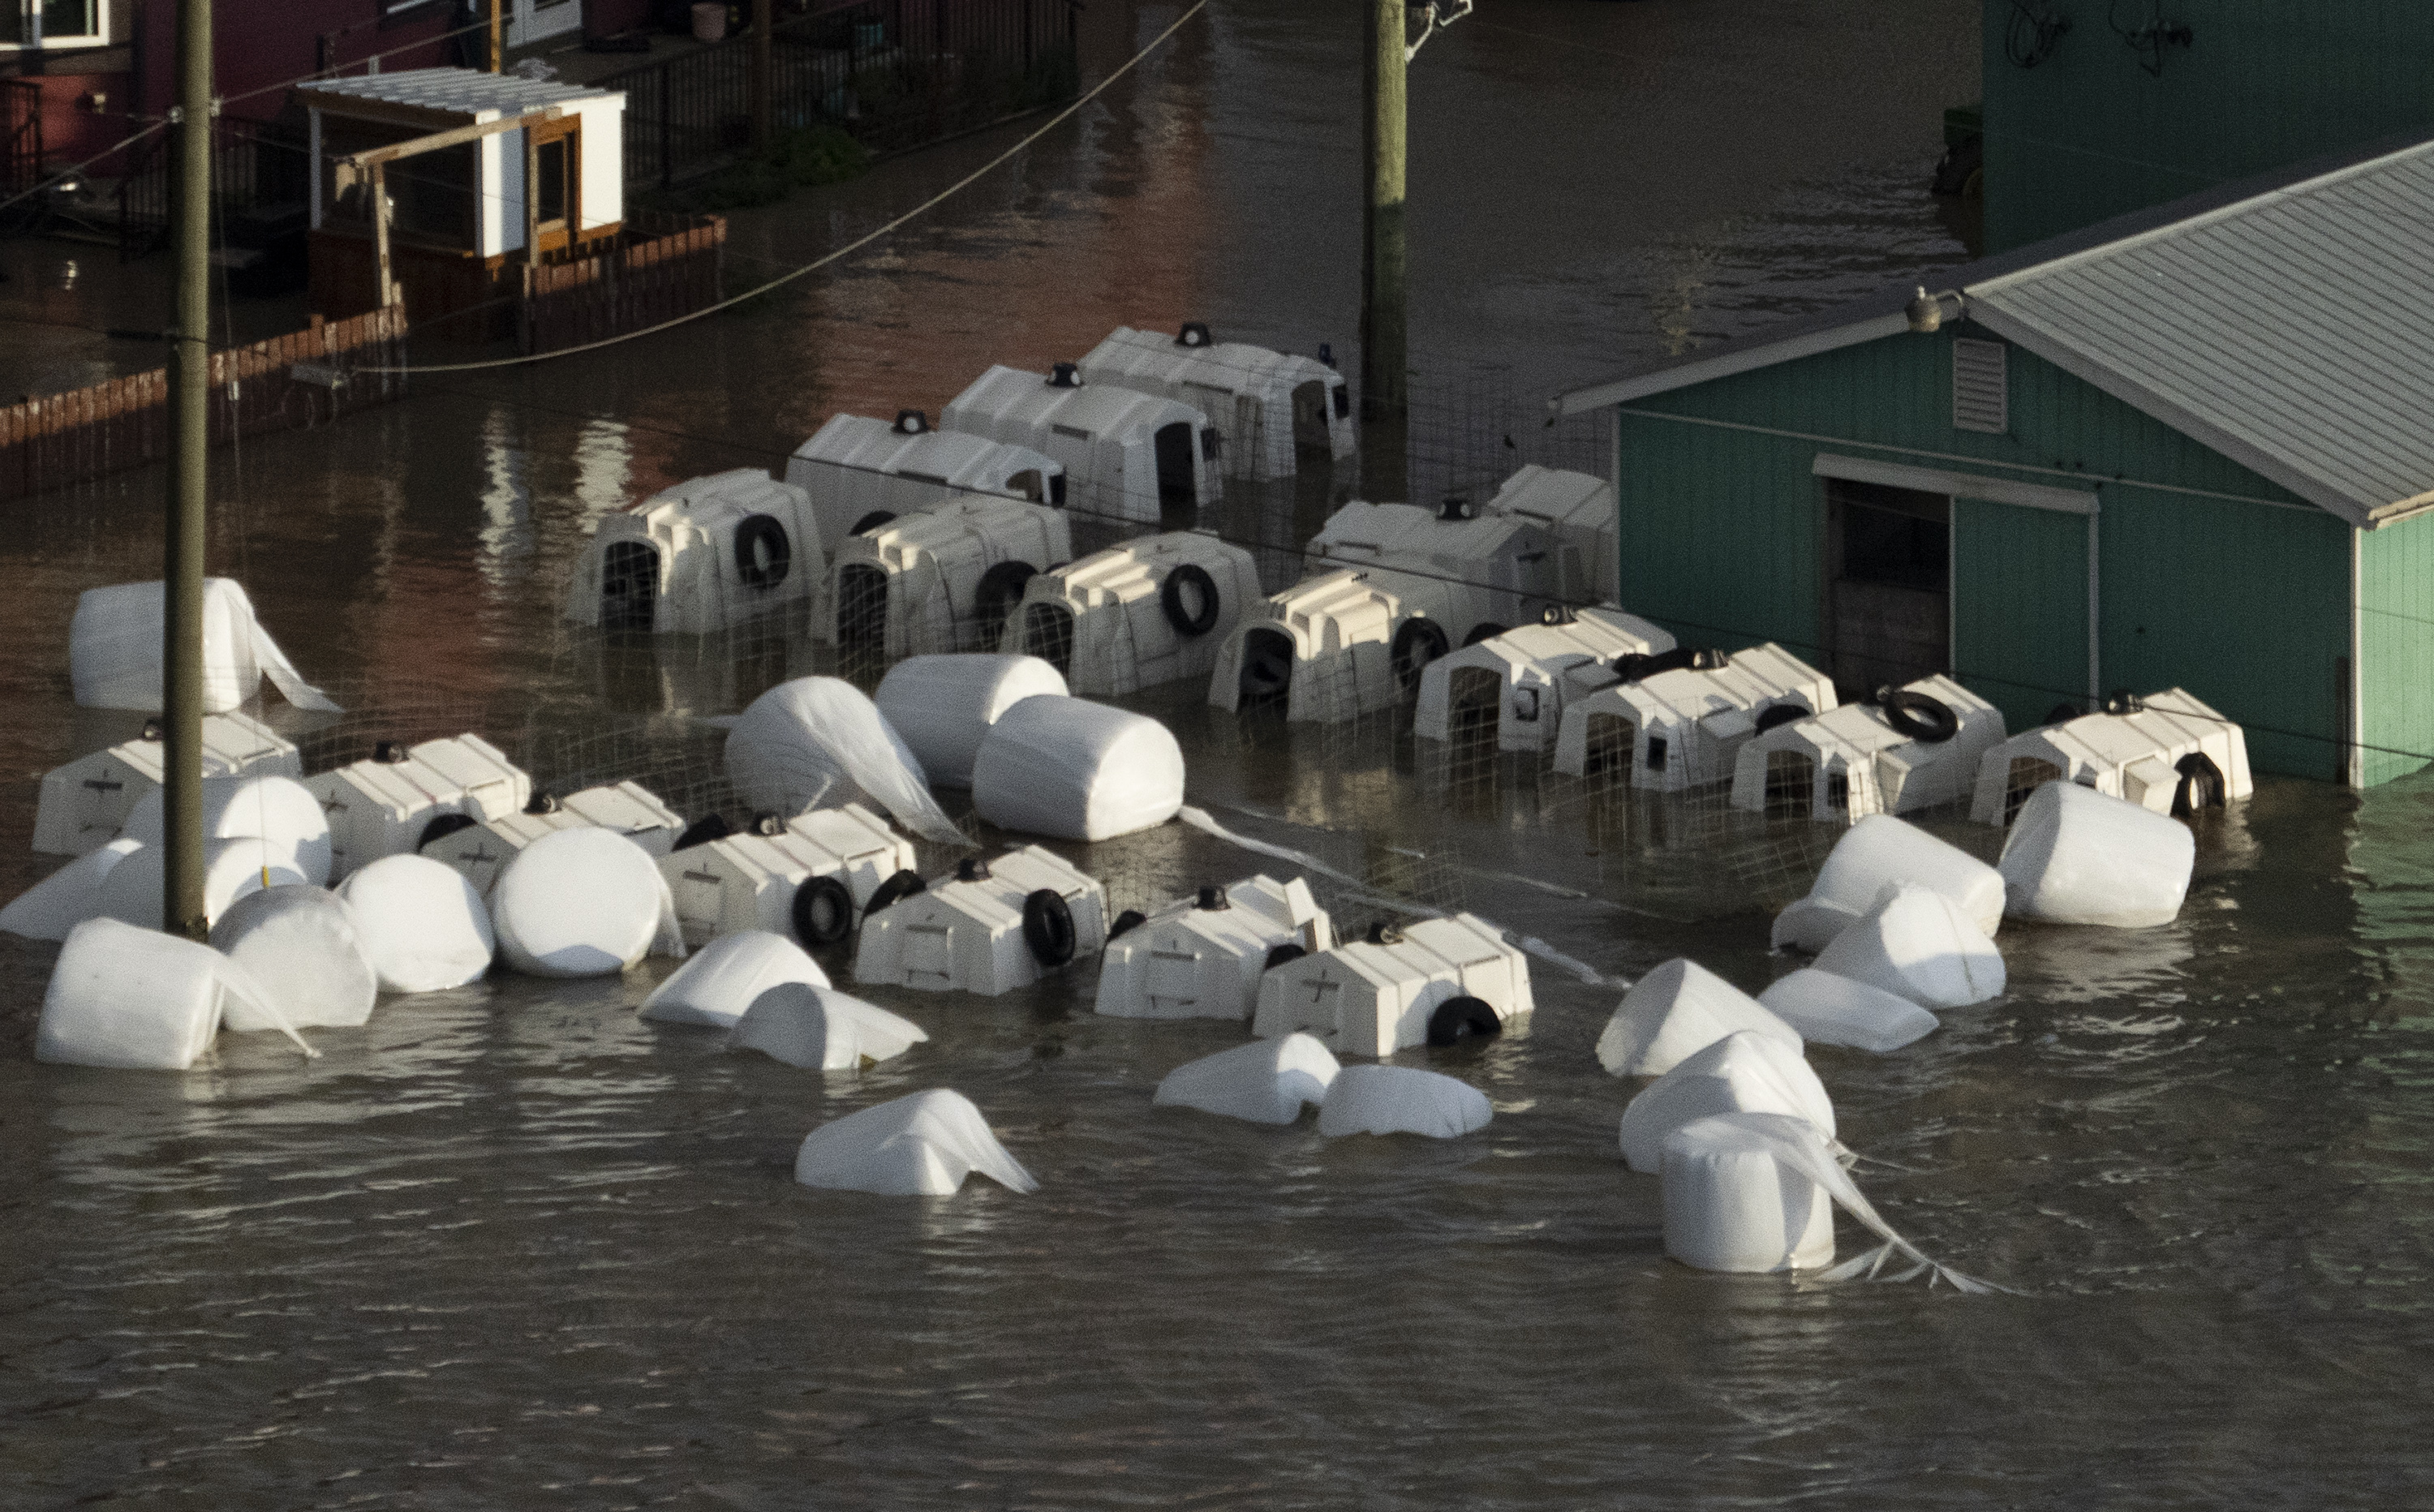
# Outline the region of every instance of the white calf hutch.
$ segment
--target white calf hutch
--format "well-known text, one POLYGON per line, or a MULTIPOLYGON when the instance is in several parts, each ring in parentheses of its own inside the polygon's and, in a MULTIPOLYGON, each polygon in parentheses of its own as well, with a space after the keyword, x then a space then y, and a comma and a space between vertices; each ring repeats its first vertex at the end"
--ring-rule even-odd
POLYGON ((1071 691, 1084 696, 1119 696, 1159 684, 1207 676, 1243 614, 1263 600, 1250 552, 1196 530, 1139 538, 1028 579, 1021 603, 1006 624, 1002 650, 1041 657, 1062 671, 1071 691))
POLYGON ((1732 780, 1740 749, 1761 731, 1838 706, 1831 678, 1770 642, 1729 654, 1699 653, 1709 664, 1671 667, 1628 680, 1610 671, 1606 682, 1568 702, 1555 742, 1554 770, 1568 775, 1603 778, 1644 789, 1676 791, 1732 780))
POLYGON ((1216 502, 1223 485, 1216 462, 1220 439, 1204 413, 1188 405, 1123 387, 1084 383, 1071 364, 1059 364, 1052 376, 994 365, 942 411, 942 428, 1032 449, 1054 459, 1066 468, 1068 508, 1107 519, 1157 523, 1163 508, 1191 509, 1216 502))
POLYGON ((467 817, 464 825, 422 843, 420 853, 454 868, 486 895, 502 869, 522 850, 541 836, 566 828, 601 827, 629 839, 654 858, 666 857, 686 826, 682 818, 642 785, 629 781, 581 790, 561 799, 537 791, 522 811, 481 823, 467 817))
POLYGON ((1519 625, 1537 622, 1548 606, 1590 599, 1591 581, 1583 553, 1531 518, 1473 511, 1457 500, 1433 512, 1404 504, 1348 503, 1333 515, 1306 547, 1306 570, 1314 573, 1339 567, 1366 568, 1380 584, 1407 600, 1407 613, 1429 617, 1448 650, 1519 625))
MULTIPOLYGON (((42 778, 31 849, 43 854, 84 855, 111 841, 139 801, 161 786, 165 750, 154 725, 147 723, 146 735, 79 758, 51 771, 42 778)), ((262 722, 243 713, 206 715, 202 721, 202 773, 206 778, 249 775, 302 776, 301 761, 297 747, 262 722)))
POLYGON ((328 815, 333 850, 332 882, 378 858, 417 852, 422 844, 463 826, 447 822, 463 815, 478 824, 517 813, 531 798, 530 777, 477 735, 468 734, 405 747, 391 741, 380 742, 371 757, 304 780, 328 815))
POLYGON ((996 995, 1030 985, 1050 971, 1104 947, 1108 927, 1103 886, 1061 858, 1038 846, 1025 846, 986 861, 961 862, 955 875, 866 916, 854 966, 857 982, 996 995))
POLYGON ((985 494, 1061 507, 1067 501, 1064 467, 1037 450, 960 433, 933 429, 920 410, 907 410, 892 423, 874 417, 837 414, 796 450, 786 466, 785 482, 807 491, 822 548, 831 555, 853 531, 926 509, 963 494, 985 494))
POLYGON ((1260 979, 1269 967, 1334 946, 1331 923, 1300 877, 1281 883, 1260 874, 1168 905, 1110 941, 1106 947, 1095 1007, 1100 1014, 1122 1017, 1251 1019, 1257 1010, 1260 979))
POLYGON ((1366 938, 1280 964, 1266 974, 1260 985, 1253 1031, 1263 1039, 1308 1031, 1338 1055, 1392 1056, 1397 1049, 1489 1032, 1531 1010, 1533 1005, 1526 957, 1487 922, 1466 913, 1420 922, 1400 930, 1374 926, 1366 938))
POLYGON ((1845 822, 1874 813, 1902 813, 1967 799, 1983 754, 2005 738, 2003 716, 1997 708, 1939 673, 1909 684, 1886 706, 1874 703, 1846 705, 1769 729, 1744 742, 1736 756, 1730 804, 1736 807, 1777 817, 1845 822))
POLYGON ((1312 359, 1239 343, 1213 344, 1206 325, 1188 322, 1175 336, 1121 326, 1083 358, 1078 370, 1085 382, 1124 387, 1192 406, 1205 413, 1222 438, 1221 453, 1225 476, 1258 481, 1292 476, 1297 469, 1300 450, 1320 451, 1340 462, 1354 453, 1355 436, 1348 386, 1341 373, 1312 359))
POLYGON ((1588 573, 1588 597, 1612 603, 1620 593, 1620 551, 1615 497, 1611 484, 1593 475, 1526 464, 1501 484, 1496 494, 1481 507, 1481 514, 1515 518, 1535 523, 1580 554, 1588 573))
POLYGON ((1615 658, 1672 651, 1674 637, 1651 623, 1616 608, 1601 607, 1572 612, 1556 609, 1542 623, 1522 626, 1430 661, 1421 671, 1414 731, 1419 738, 1444 741, 1463 733, 1492 732, 1499 750, 1536 752, 1554 742, 1573 694, 1615 675, 1610 667, 1615 658))
POLYGON ((2253 794, 2243 730, 2183 689, 2173 688, 2140 699, 2122 700, 2120 712, 2095 713, 2022 733, 1987 751, 1978 767, 1971 818, 1980 823, 2008 826, 2030 793, 2049 780, 2074 782, 2162 814, 2180 816, 2253 794))
POLYGON ((604 517, 579 561, 563 609, 568 620, 615 631, 705 634, 728 629, 763 611, 819 595, 826 561, 809 497, 801 487, 774 481, 765 471, 745 468, 687 481, 661 491, 625 511, 604 517))
POLYGON ((883 888, 893 897, 910 883, 896 880, 915 866, 914 846, 877 814, 858 804, 807 812, 782 823, 767 816, 748 829, 662 855, 658 864, 673 894, 678 924, 689 944, 745 930, 763 930, 814 947, 833 943, 851 931, 856 913, 866 910, 883 888))
POLYGON ((914 654, 997 651, 1007 620, 1035 572, 1071 557, 1070 523, 1064 512, 1049 506, 968 495, 848 537, 837 553, 829 594, 833 617, 814 624, 846 652, 882 656, 890 663, 914 654))
POLYGON ((1232 711, 1281 700, 1290 720, 1338 723, 1391 705, 1402 696, 1394 657, 1396 630, 1403 619, 1401 600, 1371 584, 1367 572, 1346 569, 1310 579, 1270 598, 1248 614, 1221 648, 1210 675, 1208 704, 1232 711))

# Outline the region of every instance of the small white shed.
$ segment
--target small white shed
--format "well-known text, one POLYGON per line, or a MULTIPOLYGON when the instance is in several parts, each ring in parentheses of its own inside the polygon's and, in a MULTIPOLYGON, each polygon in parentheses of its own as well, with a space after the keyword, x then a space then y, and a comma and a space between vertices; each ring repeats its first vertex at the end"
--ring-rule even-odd
POLYGON ((1188 510, 1213 503, 1220 498, 1219 434, 1203 412, 1185 404, 1124 387, 1084 383, 1072 364, 1059 364, 1052 376, 995 365, 950 402, 942 413, 942 428, 1037 450, 1064 465, 1068 481, 1067 507, 1100 518, 1157 524, 1164 508, 1188 510))
POLYGON ((468 825, 421 845, 420 853, 455 868, 485 896, 507 862, 533 841, 558 829, 603 827, 632 841, 656 859, 668 854, 686 825, 682 818, 642 785, 628 781, 581 790, 561 799, 537 792, 520 812, 468 825))
POLYGON ((889 663, 916 654, 995 651, 1030 578, 1042 569, 1071 559, 1071 527, 1066 512, 1050 506, 968 494, 846 537, 837 553, 829 589, 830 613, 814 620, 814 629, 847 652, 879 655, 889 663))
POLYGON ((1529 464, 1513 474, 1481 508, 1481 513, 1524 519, 1536 524, 1580 553, 1587 573, 1590 596, 1602 602, 1613 602, 1620 593, 1620 552, 1615 494, 1611 484, 1593 475, 1529 464))
POLYGON ((329 818, 333 853, 331 878, 334 885, 357 869, 385 857, 417 852, 422 843, 461 826, 438 822, 462 814, 480 824, 517 813, 531 798, 531 778, 480 736, 467 734, 404 747, 393 741, 380 741, 372 757, 304 780, 329 818))
POLYGON ((825 579, 825 562, 807 493, 797 486, 774 481, 765 470, 744 468, 685 481, 602 520, 579 560, 564 606, 565 619, 615 631, 708 634, 730 628, 763 611, 818 597, 825 579))
POLYGON ((2099 712, 2021 733, 1988 751, 1979 765, 1971 818, 1997 826, 2009 825, 2029 795, 2047 782, 2066 780, 2164 814, 2179 816, 2253 794, 2242 728, 2178 688, 2123 703, 2119 712, 2099 712))
POLYGON ((1205 531, 1169 533, 1140 537, 1028 579, 1022 602, 1006 625, 1002 651, 1041 657, 1062 672, 1071 692, 1088 696, 1120 696, 1159 684, 1206 676, 1244 612, 1263 599, 1251 553, 1205 531))
POLYGON ((1846 823, 1872 813, 1902 813, 1966 800, 1984 752, 2005 739, 2001 712, 1948 677, 1939 674, 1914 681, 1898 691, 1943 707, 1942 717, 1930 706, 1912 713, 1874 703, 1845 705, 1774 727, 1744 741, 1736 756, 1730 803, 1735 807, 1779 817, 1846 823), (1948 720, 1949 733, 1938 739, 1928 727, 1948 720))
POLYGON ((1771 642, 1731 653, 1723 665, 1676 667, 1625 682, 1609 668, 1603 683, 1567 705, 1555 743, 1554 770, 1579 777, 1601 776, 1644 789, 1675 791, 1731 780, 1740 748, 1764 728, 1837 707, 1832 679, 1771 642))
MULTIPOLYGON (((1253 1031, 1263 1039, 1308 1031, 1337 1054, 1381 1058, 1444 1037, 1435 1020, 1450 1001, 1467 998, 1484 1004, 1500 1025, 1531 1011, 1533 1003, 1526 956, 1493 926, 1472 914, 1463 913, 1396 928, 1373 927, 1368 937, 1280 964, 1265 974, 1260 984, 1253 1031)), ((1458 1003, 1450 1011, 1459 1015, 1470 1005, 1458 1003)))
POLYGON ((1492 727, 1500 750, 1534 753, 1554 742, 1572 693, 1586 685, 1578 672, 1599 681, 1613 676, 1609 665, 1616 657, 1667 652, 1674 648, 1674 637, 1661 628, 1615 607, 1598 607, 1577 612, 1555 611, 1544 622, 1514 629, 1432 660, 1422 670, 1414 722, 1415 736, 1439 741, 1451 739, 1457 728, 1492 727))
POLYGON ((1293 476, 1301 450, 1320 451, 1338 461, 1351 456, 1357 445, 1348 387, 1342 374, 1313 359, 1240 343, 1212 344, 1207 326, 1193 321, 1174 335, 1120 326, 1080 362, 1080 374, 1087 383, 1116 385, 1163 397, 1203 411, 1221 435, 1225 476, 1258 481, 1293 476))
POLYGON ((1400 599, 1370 583, 1370 573, 1343 569, 1305 580, 1247 612, 1220 650, 1210 675, 1208 705, 1234 712, 1280 698, 1289 720, 1340 723, 1391 705, 1402 697, 1395 661, 1396 631, 1404 619, 1400 599))
MULTIPOLYGON (((139 801, 161 786, 165 750, 154 725, 147 723, 146 736, 77 759, 48 773, 42 778, 31 848, 44 854, 85 855, 110 842, 139 801)), ((207 715, 202 719, 203 776, 277 775, 300 779, 303 773, 298 748, 266 724, 243 713, 207 715)))
POLYGON ((831 944, 851 931, 855 912, 867 909, 875 893, 916 864, 913 845, 877 814, 859 804, 809 811, 782 823, 767 817, 748 829, 662 855, 658 865, 673 894, 678 921, 689 945, 744 930, 762 930, 797 941, 808 948, 831 944))
POLYGON ((985 494, 1061 507, 1068 500, 1063 465, 1036 450, 970 434, 934 429, 920 410, 906 410, 892 423, 873 417, 839 414, 796 450, 786 466, 785 482, 807 490, 823 551, 833 556, 843 540, 858 528, 923 510, 964 494, 985 494))
POLYGON ((1104 947, 1108 926, 1103 885, 1052 852, 1033 844, 985 861, 966 860, 953 875, 866 918, 854 966, 856 981, 932 991, 962 991, 993 996, 1034 983, 1050 971, 1104 947))
POLYGON ((1271 966, 1334 946, 1329 915, 1316 905, 1305 879, 1279 882, 1260 874, 1167 905, 1106 943, 1095 1004, 1096 1012, 1111 1016, 1167 1019, 1202 1018, 1249 1020, 1256 1011, 1260 978, 1271 966))

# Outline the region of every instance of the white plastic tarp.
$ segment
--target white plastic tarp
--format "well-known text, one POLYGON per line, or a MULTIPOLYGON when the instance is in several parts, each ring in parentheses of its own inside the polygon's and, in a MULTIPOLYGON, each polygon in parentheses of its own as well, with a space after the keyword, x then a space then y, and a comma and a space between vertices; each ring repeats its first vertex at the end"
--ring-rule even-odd
POLYGON ((1910 823, 1891 815, 1876 814, 1860 819, 1835 844, 1808 896, 1786 909, 1775 921, 1772 941, 1775 948, 1791 947, 1813 953, 1823 950, 1840 931, 1872 909, 1886 885, 1896 882, 1928 888, 1952 899, 1990 939, 1997 931, 2004 908, 2004 880, 1995 868, 1910 823))
POLYGON ((686 952, 670 891, 653 858, 631 839, 606 829, 584 827, 555 831, 530 842, 502 870, 491 890, 489 904, 496 944, 512 968, 533 976, 578 977, 620 973, 653 952, 681 959, 686 952))
POLYGON ((950 788, 968 788, 982 741, 1000 716, 1024 699, 1038 695, 1066 696, 1068 684, 1052 664, 1036 656, 984 654, 934 654, 909 657, 888 670, 876 691, 875 705, 914 755, 931 784, 950 788))
POLYGON ((229 1004, 235 1000, 276 1023, 278 1011, 243 968, 203 944, 109 919, 94 919, 76 926, 63 945, 46 988, 34 1053, 40 1062, 116 1069, 185 1070, 210 1047, 229 1004))
POLYGON ((351 907, 336 894, 316 886, 282 885, 254 892, 237 902, 211 926, 210 945, 245 970, 283 1017, 286 1026, 259 1013, 241 998, 231 998, 224 1016, 224 1028, 237 1032, 296 1027, 356 1027, 368 1021, 378 996, 379 979, 357 929, 351 907))
POLYGON ((1813 968, 1801 968, 1778 979, 1760 994, 1757 1000, 1801 1034, 1806 1041, 1886 1053, 1913 1043, 1940 1026, 1936 1017, 1919 1005, 1881 988, 1813 968))
POLYGON ((814 1070, 854 1070, 865 1061, 890 1060, 928 1038, 926 1031, 906 1019, 832 988, 797 981, 774 985, 755 998, 734 1027, 725 1046, 729 1051, 757 1050, 791 1066, 814 1070))
POLYGON ((79 924, 103 914, 102 889, 107 875, 124 858, 143 848, 132 840, 117 840, 74 859, 0 909, 0 929, 32 939, 61 941, 79 924))
POLYGON ((2058 923, 2143 928, 2170 923, 2179 915, 2193 873, 2195 841, 2191 829, 2173 818, 2077 784, 2056 781, 2041 785, 2021 807, 2002 853, 1998 874, 2008 892, 2008 909, 2017 917, 2058 923))
POLYGON ((728 732, 724 756, 730 780, 749 806, 790 817, 808 809, 862 802, 886 810, 900 824, 924 838, 959 844, 965 839, 931 795, 922 765, 870 698, 848 683, 834 677, 808 677, 786 682, 756 698, 728 732))
POLYGON ((1905 884, 1891 884, 1869 913, 1841 932, 1816 959, 1816 968, 1894 993, 1931 1010, 1965 1007, 1991 999, 2003 992, 2007 976, 2000 952, 1957 904, 1940 892, 1905 884))
POLYGON ((1174 818, 1184 801, 1184 758, 1174 735, 1158 721, 1104 705, 1064 697, 1039 696, 1020 703, 1001 715, 983 739, 971 780, 976 807, 982 818, 1010 831, 1079 841, 1099 841, 1151 827, 1174 818))
POLYGON ((860 1191, 895 1196, 947 1196, 958 1191, 968 1174, 976 1170, 1016 1193, 1036 1192, 1037 1183, 995 1137, 979 1109, 959 1092, 934 1088, 878 1105, 814 1130, 799 1147, 795 1171, 796 1181, 808 1186, 860 1191))
POLYGON ((1260 1124, 1284 1125, 1296 1122, 1305 1105, 1323 1106, 1341 1069, 1334 1056, 1314 1037, 1300 1032, 1279 1038, 1255 1041, 1188 1062, 1162 1079, 1152 1100, 1155 1106, 1176 1106, 1260 1124))
POLYGON ((1798 1053, 1803 1041, 1791 1028, 1730 983, 1686 958, 1675 958, 1650 971, 1628 990, 1602 1034, 1596 1050, 1603 1067, 1616 1076, 1661 1076, 1689 1056, 1735 1031, 1751 1030, 1777 1038, 1798 1053))
MULTIPOLYGON (((163 709, 163 594, 161 581, 93 588, 80 594, 71 625, 71 675, 76 703, 80 706, 159 712, 163 709)), ((204 713, 218 714, 233 710, 256 693, 266 675, 290 704, 300 708, 337 713, 338 706, 304 679, 261 625, 243 587, 231 579, 206 579, 204 588, 202 650, 204 713)))
MULTIPOLYGON (((318 887, 328 883, 333 861, 331 831, 321 803, 301 782, 286 776, 265 774, 202 779, 204 838, 259 838, 286 853, 306 883, 318 887)), ((163 841, 163 792, 156 787, 138 800, 126 820, 121 835, 149 846, 163 841)))
POLYGON ((490 967, 496 939, 482 897, 460 872, 419 854, 384 857, 351 874, 336 891, 352 908, 359 935, 385 992, 410 994, 454 989, 478 979, 490 967))
POLYGON ((831 985, 825 970, 794 941, 769 931, 743 930, 719 937, 706 944, 647 996, 640 1015, 652 1022, 732 1029, 760 997, 781 983, 798 983, 823 988, 831 985))
POLYGON ((1740 1030, 1688 1057, 1641 1091, 1625 1109, 1619 1130, 1620 1147, 1632 1170, 1657 1175, 1667 1136, 1682 1126, 1717 1113, 1751 1112, 1778 1113, 1806 1119, 1830 1141, 1837 1130, 1831 1099, 1800 1050, 1773 1036, 1740 1030))
POLYGON ((1455 1138, 1485 1127, 1494 1116, 1486 1095, 1453 1077, 1412 1067, 1362 1064, 1344 1067, 1329 1085, 1320 1113, 1319 1133, 1329 1138, 1359 1134, 1412 1133, 1437 1138, 1455 1138))

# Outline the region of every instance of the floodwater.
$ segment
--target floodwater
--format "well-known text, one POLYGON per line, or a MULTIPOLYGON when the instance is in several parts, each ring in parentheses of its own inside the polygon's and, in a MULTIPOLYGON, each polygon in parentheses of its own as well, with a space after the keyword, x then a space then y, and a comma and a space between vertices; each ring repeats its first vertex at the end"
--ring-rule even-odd
MULTIPOLYGON (((1339 1140, 1149 1108, 1156 1080, 1240 1029, 1097 1018, 1087 968, 1000 1000, 874 993, 934 1038, 864 1075, 806 1075, 632 1014, 666 963, 590 984, 512 979, 387 1004, 306 1065, 271 1036, 228 1036, 207 1070, 157 1077, 37 1066, 29 1045, 52 948, 0 937, 0 1504, 343 1506, 2380 1507, 2423 1504, 2434 1054, 2434 781, 2365 794, 2283 779, 2203 827, 2200 876, 2179 924, 2144 933, 2007 928, 2011 992, 1895 1056, 1813 1050, 1873 1200, 1927 1250, 2016 1295, 1695 1274, 1662 1259, 1656 1182, 1622 1168, 1613 1136, 1630 1089, 1601 1073, 1590 1049, 1617 994, 1542 964, 1528 1028, 1475 1050, 1406 1053, 1487 1091, 1497 1121, 1467 1140, 1339 1140), (792 1152, 807 1130, 879 1100, 942 1084, 972 1096, 1042 1190, 898 1201, 796 1188, 792 1152)), ((1358 77, 1350 17, 1273 0, 1222 4, 1073 125, 883 248, 732 316, 529 373, 424 377, 413 400, 323 432, 259 439, 218 464, 214 569, 242 577, 290 653, 356 706, 343 739, 478 726, 563 775, 626 764, 681 797, 710 792, 697 724, 817 657, 797 640, 605 647, 556 623, 556 597, 591 518, 671 480, 779 457, 832 411, 934 407, 985 364, 1074 356, 1110 326, 1208 318, 1224 335, 1352 358, 1358 77)), ((1414 70, 1414 352, 1458 452, 1547 392, 1961 256, 1923 181, 1941 106, 1975 96, 1975 5, 1499 2, 1429 43, 1414 70)), ((1753 990, 1774 975, 1762 907, 1787 877, 1677 848, 1701 829, 1528 778, 1467 787, 1391 725, 1328 737, 1213 719, 1188 687, 1140 700, 1184 737, 1195 797, 1246 833, 1314 850, 1395 894, 1488 912, 1618 977, 1688 952, 1753 990)), ((69 706, 65 625, 78 589, 157 573, 154 473, 11 507, 0 680, 0 841, 31 830, 33 776, 129 726, 69 706)), ((916 204, 998 151, 1014 131, 901 160, 862 183, 738 220, 734 276, 800 261, 916 204)), ((1071 853, 1128 904, 1276 865, 1173 827, 1071 853)), ((1229 532, 1298 539, 1347 480, 1228 499, 1229 532)), ((13 892, 51 864, 5 845, 0 885, 13 892)), ((1177 12, 1144 5, 1124 23, 1146 39, 1177 12)))

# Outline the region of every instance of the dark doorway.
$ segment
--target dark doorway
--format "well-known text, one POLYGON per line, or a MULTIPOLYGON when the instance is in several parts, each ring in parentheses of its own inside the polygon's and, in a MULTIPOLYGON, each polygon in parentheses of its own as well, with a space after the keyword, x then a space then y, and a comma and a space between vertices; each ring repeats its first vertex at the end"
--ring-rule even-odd
POLYGON ((1826 600, 1829 670, 1845 696, 1860 696, 1883 685, 1900 685, 1949 669, 1950 500, 1943 495, 1837 479, 1827 481, 1826 600))
POLYGON ((1161 508, 1194 508, 1197 502, 1196 483, 1194 468, 1192 427, 1187 422, 1177 421, 1159 428, 1155 434, 1156 458, 1161 508))
POLYGON ((647 543, 629 540, 611 543, 606 552, 601 585, 601 623, 604 630, 649 633, 654 627, 660 560, 658 551, 647 543))
POLYGON ((1292 393, 1292 400, 1294 446, 1297 452, 1331 452, 1331 438, 1329 427, 1328 386, 1323 381, 1314 379, 1296 384, 1292 393))

